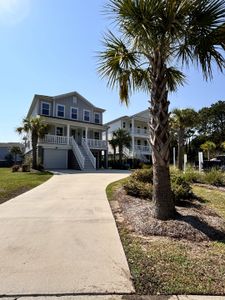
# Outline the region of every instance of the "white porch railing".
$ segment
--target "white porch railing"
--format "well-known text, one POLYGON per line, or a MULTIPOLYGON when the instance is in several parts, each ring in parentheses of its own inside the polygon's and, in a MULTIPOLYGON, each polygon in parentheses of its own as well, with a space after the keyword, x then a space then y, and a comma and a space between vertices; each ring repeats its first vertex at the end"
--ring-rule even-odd
POLYGON ((70 143, 72 147, 73 152, 76 158, 81 169, 82 170, 84 169, 85 159, 78 146, 74 138, 72 136, 70 139, 70 143))
POLYGON ((134 147, 135 151, 145 152, 149 153, 150 151, 150 147, 149 146, 135 145, 134 147))
POLYGON ((38 141, 41 143, 56 144, 63 145, 67 144, 68 140, 67 136, 63 136, 51 135, 48 134, 46 135, 38 141))
POLYGON ((134 127, 134 128, 130 130, 130 132, 131 134, 142 135, 146 136, 149 135, 149 130, 147 129, 134 127))
POLYGON ((91 139, 86 139, 87 145, 90 147, 88 148, 97 149, 105 149, 106 151, 107 147, 107 141, 103 140, 91 139))
POLYGON ((131 156, 131 152, 129 148, 125 147, 123 147, 123 154, 127 157, 129 158, 131 156))
POLYGON ((82 141, 82 145, 88 156, 89 157, 94 168, 95 170, 96 168, 96 159, 90 150, 90 149, 86 141, 87 140, 83 138, 82 141))

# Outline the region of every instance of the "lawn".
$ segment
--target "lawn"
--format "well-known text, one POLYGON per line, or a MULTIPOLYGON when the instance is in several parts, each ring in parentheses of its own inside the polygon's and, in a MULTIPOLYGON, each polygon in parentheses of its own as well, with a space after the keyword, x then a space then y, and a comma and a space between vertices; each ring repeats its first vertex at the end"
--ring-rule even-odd
POLYGON ((16 172, 12 173, 11 168, 0 168, 0 204, 14 197, 35 187, 39 185, 49 179, 53 175, 48 172, 31 173, 29 172, 16 172))
MULTIPOLYGON (((109 196, 110 202, 117 224, 120 235, 130 268, 137 294, 194 294, 217 295, 225 295, 225 241, 210 240, 208 241, 193 241, 186 239, 151 235, 145 236, 138 232, 126 218, 126 214, 123 206, 118 198, 119 193, 115 191, 122 186, 123 182, 118 181, 107 187, 107 195, 109 196)), ((216 190, 209 190, 205 188, 193 186, 194 193, 203 200, 201 205, 214 209, 216 213, 225 218, 225 192, 220 192, 216 190)))

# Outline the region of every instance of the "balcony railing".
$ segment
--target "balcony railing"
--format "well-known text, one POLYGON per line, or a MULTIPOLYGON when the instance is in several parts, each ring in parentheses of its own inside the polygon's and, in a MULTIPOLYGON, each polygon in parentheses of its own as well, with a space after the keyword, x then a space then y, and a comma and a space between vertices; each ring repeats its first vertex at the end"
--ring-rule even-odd
POLYGON ((134 149, 136 150, 134 151, 144 152, 149 153, 150 151, 150 147, 148 146, 139 145, 135 145, 134 149))
POLYGON ((95 149, 105 149, 106 151, 107 147, 107 141, 103 140, 91 139, 86 139, 87 145, 90 147, 88 148, 95 149))
POLYGON ((68 140, 67 136, 63 136, 51 135, 48 134, 46 135, 42 138, 40 139, 40 143, 56 144, 63 145, 68 144, 68 140))
POLYGON ((138 135, 142 135, 146 136, 149 135, 149 130, 148 129, 140 128, 136 128, 136 127, 130 130, 131 135, 132 134, 138 135))

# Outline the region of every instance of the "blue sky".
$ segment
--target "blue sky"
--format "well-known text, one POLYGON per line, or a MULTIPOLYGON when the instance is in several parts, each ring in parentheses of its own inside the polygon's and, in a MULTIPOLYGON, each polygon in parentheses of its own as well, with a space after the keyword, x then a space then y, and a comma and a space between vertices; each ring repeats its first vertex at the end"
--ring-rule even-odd
MULTIPOLYGON (((147 108, 148 97, 144 94, 140 93, 132 95, 130 106, 128 108, 120 104, 117 91, 112 91, 106 87, 106 81, 100 79, 96 71, 96 51, 102 50, 101 39, 110 22, 102 13, 102 9, 106 0, 0 0, 0 38, 1 42, 0 53, 0 101, 1 105, 0 114, 0 142, 16 141, 21 139, 15 132, 15 128, 20 125, 23 117, 25 117, 34 94, 56 95, 76 90, 95 105, 107 109, 104 118, 105 122, 123 115, 132 114, 147 108)), ((201 73, 196 69, 192 68, 186 71, 188 83, 185 87, 181 87, 177 93, 170 95, 171 107, 191 107, 197 109, 209 105, 218 100, 225 100, 225 76, 215 70, 213 82, 204 82, 201 73)))

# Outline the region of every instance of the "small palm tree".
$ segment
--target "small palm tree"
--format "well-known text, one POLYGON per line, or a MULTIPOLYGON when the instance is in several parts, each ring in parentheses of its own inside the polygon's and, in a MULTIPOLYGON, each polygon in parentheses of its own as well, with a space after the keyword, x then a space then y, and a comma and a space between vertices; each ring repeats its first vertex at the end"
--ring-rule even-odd
POLYGON ((152 150, 153 170, 153 214, 156 218, 166 220, 175 216, 175 205, 172 198, 169 169, 169 147, 170 143, 169 130, 169 108, 168 93, 176 90, 179 84, 184 84, 185 76, 177 67, 195 63, 201 68, 205 79, 212 78, 212 62, 216 63, 222 72, 225 65, 223 54, 225 47, 225 4, 224 0, 123 0, 108 0, 105 11, 118 26, 118 38, 111 31, 104 37, 104 50, 99 55, 99 72, 102 77, 107 77, 109 87, 118 87, 121 102, 128 104, 131 93, 135 91, 143 90, 147 92, 149 99, 149 119, 150 141, 152 150))
POLYGON ((13 155, 14 159, 14 163, 16 164, 17 160, 17 155, 21 155, 22 153, 21 148, 18 146, 14 146, 10 149, 10 153, 13 155))
POLYGON ((117 141, 114 136, 110 141, 109 139, 109 143, 113 149, 113 160, 115 163, 116 157, 116 147, 118 146, 117 141))
POLYGON ((122 169, 122 162, 123 152, 123 148, 125 147, 129 148, 130 146, 131 141, 131 137, 129 133, 125 130, 123 129, 119 129, 113 132, 113 139, 111 141, 113 140, 114 145, 118 146, 119 150, 119 162, 122 169))
POLYGON ((207 155, 209 161, 210 159, 210 152, 214 151, 216 148, 216 144, 211 141, 207 141, 199 147, 205 152, 207 152, 207 155))
POLYGON ((32 152, 32 167, 33 169, 37 169, 37 147, 38 139, 44 137, 44 135, 48 133, 49 127, 49 125, 44 123, 40 117, 36 117, 34 118, 25 118, 23 121, 23 126, 17 128, 16 130, 19 134, 24 133, 29 133, 31 134, 32 152))
POLYGON ((178 167, 181 171, 183 167, 184 151, 184 144, 185 136, 188 130, 192 129, 193 127, 197 125, 198 121, 198 114, 194 109, 190 109, 188 108, 186 109, 175 109, 172 111, 171 120, 171 127, 176 131, 178 139, 178 167))

